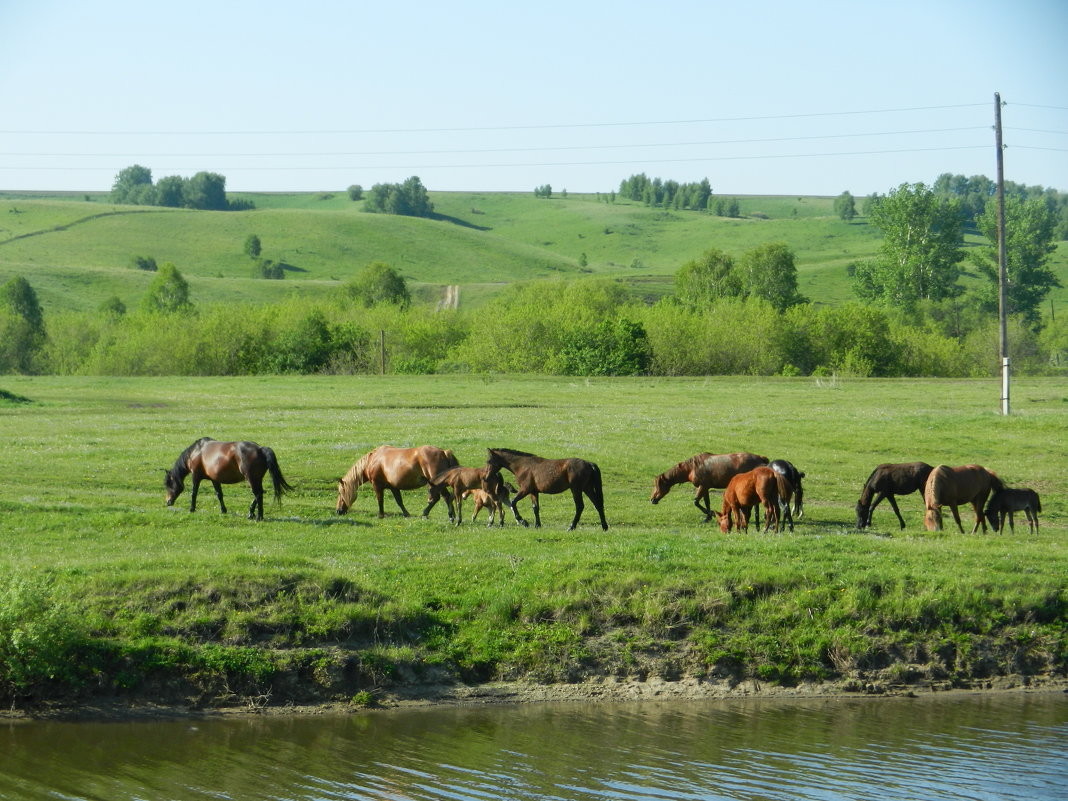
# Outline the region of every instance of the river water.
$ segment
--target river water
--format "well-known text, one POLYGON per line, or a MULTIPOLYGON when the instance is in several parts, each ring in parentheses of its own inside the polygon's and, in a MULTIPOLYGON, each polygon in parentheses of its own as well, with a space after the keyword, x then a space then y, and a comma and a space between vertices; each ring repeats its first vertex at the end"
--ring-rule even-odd
POLYGON ((196 718, 158 722, 40 722, 0 724, 0 799, 99 799, 103 801, 174 799, 442 799, 460 800, 519 799, 702 801, 709 799, 818 799, 822 801, 958 799, 1002 801, 1068 798, 1068 696, 1059 693, 908 699, 752 700, 531 705, 383 711, 345 715, 196 718))

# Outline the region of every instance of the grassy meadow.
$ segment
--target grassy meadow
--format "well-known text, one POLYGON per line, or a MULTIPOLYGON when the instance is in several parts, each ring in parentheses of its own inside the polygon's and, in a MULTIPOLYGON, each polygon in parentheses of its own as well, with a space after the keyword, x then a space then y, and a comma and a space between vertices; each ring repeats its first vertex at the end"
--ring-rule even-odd
MULTIPOLYGON (((104 695, 212 704, 352 699, 364 703, 402 684, 501 679, 570 682, 601 676, 846 682, 853 689, 926 683, 959 687, 1002 674, 1063 675, 1068 664, 1068 572, 1065 443, 1068 397, 1063 381, 1030 378, 1013 383, 1013 415, 1000 417, 997 381, 834 379, 575 379, 491 376, 347 376, 175 379, 5 377, 0 384, 0 520, 6 545, 0 556, 0 694, 19 702, 104 695), (601 465, 610 530, 603 533, 589 504, 576 532, 565 531, 573 510, 570 494, 541 497, 543 528, 451 526, 441 504, 426 519, 401 517, 388 495, 384 521, 365 487, 347 517, 335 516, 336 481, 361 454, 382 443, 450 447, 464 465, 480 465, 489 446, 513 447, 551 457, 579 455, 601 465), (961 510, 967 531, 925 532, 919 496, 901 498, 904 532, 885 503, 876 510, 874 530, 855 531, 853 507, 865 478, 880 461, 980 463, 1043 496, 1042 530, 970 534, 971 511, 961 510), (701 522, 686 484, 675 488, 657 507, 648 503, 654 475, 704 450, 747 450, 792 461, 805 472, 806 514, 793 533, 722 533, 701 522), (253 440, 273 448, 294 491, 277 507, 268 496, 264 523, 244 519, 252 495, 243 484, 223 488, 231 513, 220 516, 210 485, 202 486, 196 514, 188 513, 188 489, 173 509, 163 505, 162 471, 198 436, 253 440), (30 632, 30 649, 11 649, 14 632, 30 632)), ((407 507, 417 515, 425 494, 407 493, 407 507)))

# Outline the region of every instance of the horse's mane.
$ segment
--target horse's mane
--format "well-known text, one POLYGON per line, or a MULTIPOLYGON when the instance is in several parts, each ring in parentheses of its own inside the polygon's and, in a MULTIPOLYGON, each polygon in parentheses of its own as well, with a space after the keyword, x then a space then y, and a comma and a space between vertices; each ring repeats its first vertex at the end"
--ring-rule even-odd
POLYGON ((194 452, 198 450, 207 442, 214 441, 212 437, 201 437, 185 449, 177 458, 171 472, 175 479, 182 480, 191 472, 188 466, 188 461, 192 456, 194 452))
POLYGON ((506 454, 512 456, 533 458, 538 459, 543 458, 531 453, 508 448, 489 448, 490 454, 495 453, 506 454))

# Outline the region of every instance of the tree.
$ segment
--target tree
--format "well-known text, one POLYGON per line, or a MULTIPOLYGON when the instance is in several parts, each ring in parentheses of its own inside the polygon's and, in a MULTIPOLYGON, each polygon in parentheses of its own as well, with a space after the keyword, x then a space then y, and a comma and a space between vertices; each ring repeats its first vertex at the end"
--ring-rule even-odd
MULTIPOLYGON (((1056 220, 1054 212, 1042 199, 1022 200, 1016 197, 1005 197, 1006 238, 1007 312, 1020 315, 1032 329, 1037 329, 1041 322, 1041 305, 1051 290, 1062 285, 1056 275, 1046 264, 1050 256, 1058 247, 1054 240, 1056 220)), ((983 214, 976 221, 980 231, 991 243, 972 253, 972 260, 980 273, 987 279, 980 293, 983 309, 997 312, 999 291, 998 227, 996 203, 990 203, 983 214)))
POLYGON ((344 294, 368 308, 383 303, 395 304, 404 310, 411 305, 411 297, 405 279, 391 266, 383 262, 373 262, 366 267, 351 281, 344 288, 344 294))
POLYGON ((878 258, 857 265, 854 274, 854 291, 861 299, 881 302, 895 307, 912 308, 920 300, 928 299, 936 301, 960 295, 963 289, 957 283, 961 273, 959 264, 964 257, 962 246, 963 237, 959 200, 938 196, 923 183, 902 184, 873 206, 870 212, 870 222, 881 230, 884 236, 878 258))
POLYGON ((160 268, 147 293, 142 300, 142 309, 149 312, 176 313, 187 313, 193 310, 193 305, 190 300, 188 283, 177 269, 173 263, 166 262, 160 268))
POLYGON ((190 208, 205 210, 226 210, 228 206, 225 190, 226 178, 220 174, 201 171, 190 178, 185 186, 185 205, 190 208))
POLYGON ((719 298, 741 296, 743 292, 742 283, 736 270, 733 258, 724 252, 716 249, 709 249, 699 258, 685 263, 677 272, 675 278, 675 297, 681 303, 693 309, 705 308, 719 298))
POLYGON ((186 202, 185 192, 186 180, 179 176, 167 176, 160 179, 156 184, 155 201, 156 205, 165 207, 180 208, 184 206, 186 202))
POLYGON ((244 243, 244 251, 249 257, 254 259, 260 257, 262 248, 260 238, 255 234, 249 234, 244 243))
POLYGON ((433 215, 433 205, 429 200, 427 191, 417 176, 412 176, 402 184, 375 184, 370 191, 364 205, 364 211, 410 216, 427 217, 433 215))
POLYGON ((145 205, 151 205, 155 203, 155 190, 153 186, 151 170, 141 165, 133 165, 121 170, 116 177, 111 192, 113 202, 122 204, 145 205))
POLYGON ((353 184, 348 187, 347 192, 350 200, 355 201, 361 200, 363 196, 363 189, 361 185, 353 184))
POLYGON ((848 222, 854 219, 856 215, 856 209, 855 200, 849 191, 845 191, 835 199, 833 208, 835 213, 841 219, 848 222))
POLYGON ((783 243, 769 243, 746 252, 736 269, 745 295, 765 299, 780 312, 790 307, 808 301, 798 291, 796 267, 794 261, 794 253, 783 243))
POLYGON ((45 343, 46 336, 42 309, 35 292, 29 282, 21 276, 15 276, 0 288, 0 372, 19 372, 26 373, 32 370, 35 355, 45 343))

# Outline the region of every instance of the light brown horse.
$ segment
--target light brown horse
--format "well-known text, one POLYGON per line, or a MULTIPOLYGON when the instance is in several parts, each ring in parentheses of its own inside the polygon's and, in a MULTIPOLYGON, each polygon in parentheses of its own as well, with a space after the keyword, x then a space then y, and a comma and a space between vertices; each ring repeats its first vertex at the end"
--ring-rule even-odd
POLYGON ((451 490, 456 499, 456 515, 454 521, 456 525, 460 525, 462 521, 462 502, 466 490, 488 490, 487 479, 490 469, 484 466, 479 468, 458 466, 452 467, 433 477, 429 482, 431 498, 436 499, 446 487, 451 490))
POLYGON ((942 507, 948 505, 951 509, 959 530, 964 533, 957 506, 966 503, 971 503, 976 516, 976 521, 971 533, 975 533, 982 524, 983 533, 987 531, 986 521, 983 517, 983 506, 992 491, 1004 490, 1004 484, 996 474, 979 465, 967 465, 956 467, 938 465, 931 471, 924 489, 925 508, 925 526, 928 531, 943 530, 942 507))
POLYGON ((721 489, 726 487, 735 475, 746 472, 760 466, 768 464, 769 458, 748 452, 721 454, 699 453, 687 460, 679 463, 654 479, 654 488, 651 498, 652 504, 657 504, 669 491, 673 485, 689 481, 696 487, 694 505, 705 514, 705 522, 710 521, 714 513, 710 505, 709 490, 713 488, 721 489))
POLYGON ((583 493, 591 500, 598 512, 603 531, 608 529, 604 511, 604 503, 601 473, 597 464, 579 458, 547 459, 529 453, 503 448, 490 448, 488 452, 487 468, 491 470, 486 482, 493 487, 494 475, 499 481, 499 472, 503 467, 514 474, 518 488, 510 503, 513 514, 517 522, 524 526, 529 525, 518 513, 517 502, 526 496, 530 495, 535 519, 535 527, 541 527, 538 494, 555 494, 571 489, 575 506, 575 514, 568 531, 576 527, 584 508, 583 493))
POLYGON ((777 533, 781 529, 780 507, 780 499, 788 503, 793 491, 789 481, 784 475, 766 466, 761 466, 732 477, 723 494, 723 509, 717 515, 722 533, 728 533, 735 524, 741 531, 747 531, 750 511, 754 506, 763 505, 766 519, 764 530, 766 531, 774 524, 777 533))
MULTIPOLYGON (((359 487, 364 483, 370 483, 376 495, 380 519, 384 517, 383 496, 384 490, 389 489, 405 518, 410 516, 401 499, 400 491, 414 489, 427 485, 432 478, 447 469, 459 465, 452 452, 432 446, 405 448, 382 445, 360 458, 342 479, 338 479, 338 496, 336 510, 337 515, 344 515, 354 502, 359 487)), ((441 496, 445 497, 450 519, 454 516, 452 497, 446 487, 441 492, 428 498, 428 504, 421 514, 425 518, 441 496)))
POLYGON ((207 436, 197 440, 180 454, 173 467, 165 472, 166 504, 171 507, 183 490, 185 476, 192 475, 190 512, 195 512, 200 482, 206 478, 212 483, 219 502, 221 513, 226 513, 221 485, 237 483, 247 479, 254 496, 248 515, 249 519, 263 520, 263 477, 269 473, 272 479, 276 501, 280 502, 283 491, 293 489, 283 477, 273 450, 248 441, 217 441, 207 436))
POLYGON ((466 490, 463 494, 463 499, 472 498, 475 504, 472 516, 473 522, 483 507, 489 509, 489 526, 492 527, 496 519, 500 526, 504 527, 505 510, 510 504, 510 494, 517 490, 513 487, 503 482, 498 482, 495 491, 489 491, 485 489, 474 489, 466 490))

